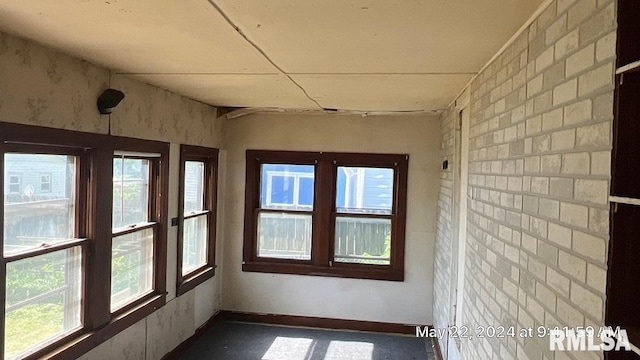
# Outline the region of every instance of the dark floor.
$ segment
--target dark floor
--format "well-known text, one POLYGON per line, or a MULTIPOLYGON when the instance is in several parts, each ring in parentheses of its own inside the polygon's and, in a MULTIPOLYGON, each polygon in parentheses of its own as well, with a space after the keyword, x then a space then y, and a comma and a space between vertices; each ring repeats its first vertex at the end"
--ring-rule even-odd
POLYGON ((326 330, 231 322, 223 321, 213 326, 185 353, 178 359, 193 360, 205 359, 226 360, 373 360, 388 359, 392 360, 427 359, 434 360, 430 339, 407 336, 360 332, 326 330))

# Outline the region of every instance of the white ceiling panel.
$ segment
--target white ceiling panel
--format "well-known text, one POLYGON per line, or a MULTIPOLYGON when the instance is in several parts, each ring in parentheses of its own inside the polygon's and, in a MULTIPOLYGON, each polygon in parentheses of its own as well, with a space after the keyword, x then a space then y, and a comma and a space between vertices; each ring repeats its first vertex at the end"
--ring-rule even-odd
POLYGON ((144 81, 215 106, 254 107, 276 107, 298 109, 334 108, 340 110, 388 111, 436 110, 445 107, 471 78, 527 20, 544 0, 348 0, 301 1, 295 0, 0 0, 0 30, 28 38, 124 74, 131 74, 144 81))
POLYGON ((286 0, 213 0, 246 35, 258 44, 286 73, 446 73, 477 72, 523 24, 543 0, 438 0, 400 1, 378 0, 336 0, 314 1, 286 0))
POLYGON ((143 73, 277 73, 274 68, 262 55, 246 42, 206 0, 54 0, 1 0, 0 5, 0 29, 44 43, 98 64, 128 72, 143 73))
POLYGON ((303 91, 299 88, 285 76, 281 75, 158 75, 128 75, 140 80, 190 97, 203 102, 220 106, 235 107, 277 107, 295 109, 318 109, 319 107, 305 96, 303 91))
POLYGON ((293 78, 316 100, 325 108, 370 111, 400 111, 423 110, 438 110, 446 107, 470 79, 472 75, 294 75, 293 78))

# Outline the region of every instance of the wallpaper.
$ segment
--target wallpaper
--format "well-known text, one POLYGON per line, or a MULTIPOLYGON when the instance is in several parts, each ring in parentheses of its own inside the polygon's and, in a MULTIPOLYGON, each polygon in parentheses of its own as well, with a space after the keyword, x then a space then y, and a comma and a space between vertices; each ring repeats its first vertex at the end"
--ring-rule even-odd
POLYGON ((216 108, 130 78, 35 43, 0 32, 0 121, 99 133, 116 135, 204 146, 219 146, 220 134, 220 123, 216 118, 216 108), (109 86, 125 93, 124 99, 111 115, 100 115, 95 102, 100 94, 109 86))

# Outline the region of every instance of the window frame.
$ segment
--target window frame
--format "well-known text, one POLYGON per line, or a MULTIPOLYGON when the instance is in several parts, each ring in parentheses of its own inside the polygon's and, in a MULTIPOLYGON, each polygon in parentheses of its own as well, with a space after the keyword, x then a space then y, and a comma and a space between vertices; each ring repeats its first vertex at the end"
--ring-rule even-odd
POLYGON ((242 269, 249 272, 279 273, 366 279, 404 281, 404 263, 406 216, 408 165, 409 155, 402 154, 336 153, 256 150, 246 150, 244 241, 242 269), (393 187, 393 198, 391 216, 391 249, 389 265, 363 264, 334 261, 335 231, 335 218, 341 214, 336 211, 337 168, 341 166, 383 168, 390 168, 394 170, 393 187), (312 229, 311 260, 302 260, 258 257, 258 237, 257 230, 259 213, 265 210, 260 207, 261 177, 261 164, 314 165, 315 172, 314 199, 312 214, 312 229))
POLYGON ((20 194, 22 186, 22 176, 17 174, 11 173, 9 173, 8 192, 10 194, 20 194), (17 185, 18 186, 18 190, 16 191, 12 190, 12 187, 17 185), (18 182, 12 182, 11 180, 15 178, 17 178, 18 182))
MULTIPOLYGON (((149 162, 148 171, 148 185, 147 194, 148 198, 147 211, 147 221, 135 223, 123 227, 112 229, 111 239, 112 247, 111 251, 113 251, 113 239, 117 237, 123 236, 151 229, 153 230, 153 240, 152 247, 154 252, 152 277, 150 290, 137 297, 121 306, 111 310, 112 314, 119 314, 144 301, 152 295, 156 287, 155 281, 156 273, 158 269, 157 261, 160 260, 166 263, 166 256, 161 259, 157 259, 156 245, 157 247, 160 225, 159 220, 162 216, 161 211, 161 196, 162 192, 159 186, 161 168, 161 154, 146 154, 131 152, 120 149, 116 149, 113 155, 113 159, 118 158, 119 154, 122 154, 122 159, 146 160, 149 162)), ((112 206, 112 216, 114 210, 112 206)), ((112 197, 113 195, 113 186, 112 188, 112 197)))
MULTIPOLYGON (((34 258, 71 249, 75 247, 80 247, 81 261, 81 280, 78 285, 81 289, 81 299, 88 290, 87 271, 87 259, 92 240, 87 236, 88 224, 86 216, 87 206, 86 201, 90 183, 85 173, 89 164, 87 153, 83 149, 74 147, 63 148, 58 146, 41 143, 37 144, 28 144, 17 142, 3 141, 0 145, 0 154, 4 165, 4 154, 37 154, 74 156, 76 160, 75 168, 74 211, 74 236, 67 240, 8 254, 4 253, 4 235, 2 239, 2 253, 0 257, 0 276, 2 276, 3 285, 0 291, 2 303, 6 305, 6 287, 7 265, 13 262, 34 258)), ((84 330, 84 314, 88 305, 82 300, 80 304, 80 326, 76 329, 57 339, 48 342, 48 344, 34 351, 25 353, 24 358, 28 359, 34 357, 34 355, 45 350, 59 346, 80 333, 84 330)), ((0 324, 3 334, 5 330, 6 308, 2 305, 0 324)), ((0 229, 4 230, 4 193, 2 205, 0 205, 3 215, 0 219, 0 229)), ((4 358, 5 344, 3 338, 0 347, 0 358, 4 358)), ((0 174, 0 182, 4 183, 3 174, 0 174)), ((10 177, 16 175, 10 173, 10 177)))
POLYGON ((181 144, 180 149, 179 184, 178 209, 177 273, 176 295, 180 296, 211 278, 215 275, 216 238, 217 230, 217 199, 219 164, 218 160, 219 154, 219 149, 181 144), (201 217, 206 215, 208 228, 207 235, 207 259, 205 264, 192 270, 186 274, 182 274, 184 233, 184 220, 201 217), (204 191, 203 207, 206 209, 194 215, 185 217, 184 210, 185 186, 185 164, 189 161, 203 162, 204 166, 204 181, 203 185, 204 191))
POLYGON ((47 172, 48 173, 42 173, 42 171, 39 175, 40 179, 40 187, 39 192, 42 193, 51 193, 52 191, 52 174, 47 172), (45 175, 48 179, 48 181, 46 182, 42 180, 45 175), (47 185, 49 189, 43 189, 43 185, 47 185))
MULTIPOLYGON (((43 147, 52 152, 74 155, 70 151, 86 158, 77 174, 76 188, 82 183, 87 189, 76 192, 76 217, 77 234, 84 236, 82 263, 81 328, 50 344, 26 354, 25 359, 36 359, 44 357, 52 359, 77 358, 155 311, 166 303, 166 268, 167 260, 166 243, 168 216, 169 143, 35 126, 0 122, 0 155, 14 149, 26 152, 43 147), (113 182, 113 154, 116 149, 121 150, 160 154, 158 181, 158 228, 154 251, 155 262, 154 268, 153 291, 143 298, 139 299, 114 313, 110 312, 110 278, 112 222, 112 192, 104 189, 111 189, 113 182)), ((4 285, 0 287, 0 301, 6 304, 6 260, 2 255, 0 274, 4 285)), ((73 247, 75 243, 71 240, 37 250, 41 252, 51 252, 73 247)), ((5 328, 5 306, 1 307, 0 328, 5 328)), ((4 341, 0 341, 0 359, 4 353, 4 341)), ((4 228, 4 215, 0 219, 0 234, 4 228)), ((0 172, 0 182, 4 183, 4 172, 0 172)), ((5 211, 3 201, 0 210, 5 211)))

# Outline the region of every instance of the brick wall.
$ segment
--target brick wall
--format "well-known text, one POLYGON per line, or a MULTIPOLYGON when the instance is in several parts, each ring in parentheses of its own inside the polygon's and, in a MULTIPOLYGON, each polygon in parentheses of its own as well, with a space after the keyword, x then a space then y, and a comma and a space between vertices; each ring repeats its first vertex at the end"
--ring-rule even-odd
MULTIPOLYGON (((611 0, 559 0, 551 3, 531 25, 470 84, 470 121, 469 186, 472 197, 469 201, 467 231, 463 323, 475 331, 475 326, 514 326, 518 328, 535 328, 539 326, 598 326, 603 324, 608 226, 608 194, 610 174, 611 125, 613 114, 615 39, 615 2, 611 0)), ((565 359, 600 358, 602 353, 550 353, 548 338, 525 338, 515 337, 461 340, 460 349, 464 359, 565 359)), ((451 171, 443 171, 437 232, 434 316, 436 327, 448 327, 449 297, 448 263, 451 238, 451 171)), ((456 112, 452 106, 441 117, 443 132, 442 158, 453 161, 451 137, 456 112)))

